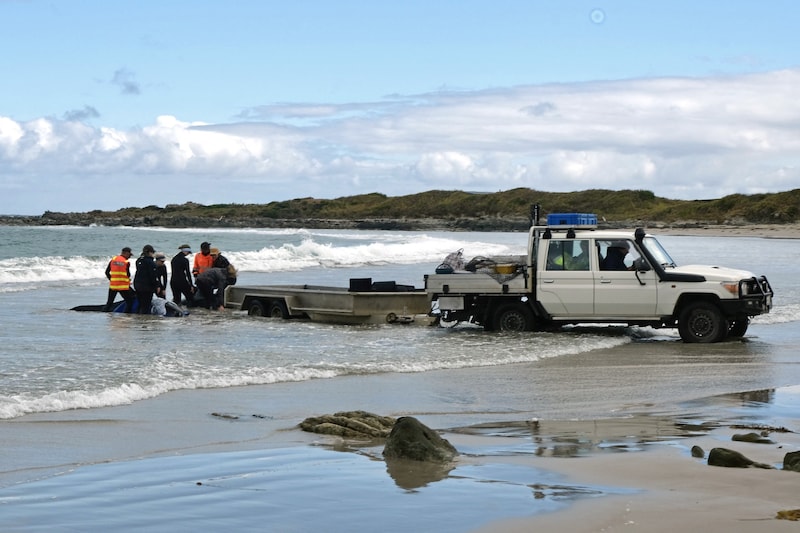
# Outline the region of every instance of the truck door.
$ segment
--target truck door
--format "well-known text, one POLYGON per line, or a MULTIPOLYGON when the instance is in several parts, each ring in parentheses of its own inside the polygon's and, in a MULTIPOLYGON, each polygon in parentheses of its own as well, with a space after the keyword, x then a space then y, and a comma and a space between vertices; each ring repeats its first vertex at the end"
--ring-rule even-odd
POLYGON ((594 312, 597 317, 652 317, 656 316, 657 298, 657 281, 655 272, 651 269, 644 271, 633 271, 633 265, 641 256, 634 243, 629 240, 618 241, 598 240, 597 245, 599 253, 599 269, 594 272, 594 312))
POLYGON ((541 241, 547 246, 541 246, 539 259, 542 266, 538 274, 537 291, 537 299, 550 315, 573 317, 585 316, 589 317, 593 314, 594 298, 594 282, 591 269, 596 260, 589 252, 590 244, 589 239, 552 239, 541 241))

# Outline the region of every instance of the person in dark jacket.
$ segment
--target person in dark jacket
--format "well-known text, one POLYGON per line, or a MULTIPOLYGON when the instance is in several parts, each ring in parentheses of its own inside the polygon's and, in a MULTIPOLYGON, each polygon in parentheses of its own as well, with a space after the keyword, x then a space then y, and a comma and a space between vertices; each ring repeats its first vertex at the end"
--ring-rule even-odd
POLYGON ((601 262, 601 270, 612 271, 625 271, 630 269, 623 261, 629 252, 629 244, 625 241, 615 241, 610 244, 607 249, 606 256, 601 262))
POLYGON ((156 275, 160 289, 165 289, 167 285, 168 277, 168 273, 166 265, 166 255, 162 252, 156 252, 154 258, 156 265, 156 275))
POLYGON ((210 254, 214 259, 212 266, 215 268, 221 268, 226 270, 227 274, 227 285, 235 285, 237 280, 237 270, 224 255, 223 256, 218 248, 211 248, 210 254))
POLYGON ((179 247, 179 251, 171 260, 171 264, 172 276, 170 280, 170 285, 173 296, 173 302, 180 305, 183 297, 185 297, 188 304, 192 303, 195 290, 192 277, 191 266, 188 257, 192 252, 190 244, 183 244, 179 247))
POLYGON ((223 301, 225 288, 227 285, 227 270, 222 268, 215 268, 213 267, 206 270, 197 276, 196 281, 198 291, 202 294, 204 301, 204 306, 210 309, 220 310, 224 310, 223 301))
POLYGON ((136 272, 134 278, 134 288, 136 292, 139 307, 138 310, 139 314, 150 314, 152 305, 152 301, 153 295, 159 291, 160 287, 157 276, 156 269, 156 264, 154 260, 155 251, 152 245, 147 244, 143 248, 141 256, 136 260, 136 272))

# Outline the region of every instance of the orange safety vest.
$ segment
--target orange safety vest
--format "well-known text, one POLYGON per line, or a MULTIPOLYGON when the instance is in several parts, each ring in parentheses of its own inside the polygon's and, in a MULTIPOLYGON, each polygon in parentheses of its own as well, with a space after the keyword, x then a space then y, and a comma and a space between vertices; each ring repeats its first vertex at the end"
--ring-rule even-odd
POLYGON ((131 281, 128 272, 128 261, 124 256, 118 255, 111 260, 110 267, 110 283, 109 287, 111 290, 124 291, 129 290, 131 281))
POLYGON ((201 253, 197 253, 194 258, 193 274, 196 276, 200 274, 213 266, 214 257, 210 255, 204 255, 201 253))

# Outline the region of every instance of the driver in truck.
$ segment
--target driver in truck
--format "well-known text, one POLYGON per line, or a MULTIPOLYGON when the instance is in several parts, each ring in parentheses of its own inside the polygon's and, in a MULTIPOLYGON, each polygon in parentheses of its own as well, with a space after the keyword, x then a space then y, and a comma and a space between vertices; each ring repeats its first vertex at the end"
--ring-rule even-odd
POLYGON ((606 256, 601 263, 601 270, 612 271, 616 271, 631 270, 623 261, 629 252, 629 243, 626 241, 613 241, 607 248, 606 256))

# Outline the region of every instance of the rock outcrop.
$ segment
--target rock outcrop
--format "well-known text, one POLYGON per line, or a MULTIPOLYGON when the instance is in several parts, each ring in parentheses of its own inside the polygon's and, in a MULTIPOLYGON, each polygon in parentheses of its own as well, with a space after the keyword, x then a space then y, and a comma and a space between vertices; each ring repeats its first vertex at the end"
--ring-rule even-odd
POLYGON ((406 459, 418 461, 435 462, 441 463, 451 461, 457 456, 458 452, 448 441, 413 417, 402 417, 397 420, 388 437, 383 453, 385 459, 406 459))
POLYGON ((299 426, 305 431, 323 434, 339 436, 346 438, 363 439, 387 438, 395 423, 395 419, 359 410, 355 411, 339 412, 333 414, 307 418, 299 426))
POLYGON ((774 468, 770 465, 756 462, 748 458, 739 452, 724 448, 714 448, 709 452, 708 461, 708 465, 715 466, 737 468, 746 468, 751 467, 769 469, 774 468))
POLYGON ((735 434, 731 437, 733 441, 737 441, 754 443, 767 444, 775 444, 775 442, 767 437, 765 434, 761 433, 749 432, 751 433, 739 434, 735 434))
POLYGON ((800 451, 796 451, 794 452, 789 452, 785 454, 783 462, 783 470, 793 471, 796 472, 800 472, 800 451))

